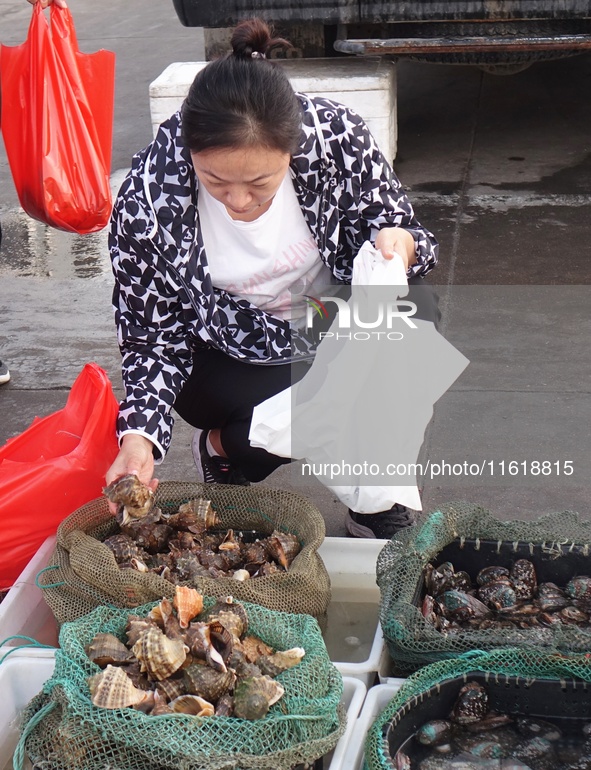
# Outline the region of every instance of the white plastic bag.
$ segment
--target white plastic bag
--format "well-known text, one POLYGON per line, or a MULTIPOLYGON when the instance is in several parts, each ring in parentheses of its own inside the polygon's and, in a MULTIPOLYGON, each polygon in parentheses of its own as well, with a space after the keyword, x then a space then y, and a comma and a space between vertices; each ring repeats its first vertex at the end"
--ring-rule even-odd
MULTIPOLYGON (((395 318, 399 331, 390 331, 393 341, 372 342, 370 330, 354 332, 359 339, 347 339, 339 313, 327 335, 319 344, 314 362, 305 378, 254 408, 249 437, 251 445, 261 447, 276 455, 304 460, 306 468, 337 495, 346 506, 359 513, 372 513, 387 510, 397 502, 417 511, 422 508, 414 470, 426 428, 432 416, 433 406, 464 369, 469 361, 438 334, 431 322, 414 319, 395 318), (337 484, 333 472, 334 467, 350 471, 337 476, 337 484), (367 466, 378 468, 377 474, 368 477, 367 466), (355 468, 364 468, 364 472, 356 473, 355 468)), ((348 303, 352 317, 357 313, 358 323, 369 327, 377 297, 386 297, 382 305, 409 294, 403 259, 398 255, 388 261, 366 241, 354 261, 352 295, 348 303)), ((409 303, 403 300, 400 304, 407 307, 400 315, 410 315, 409 303)))
POLYGON ((362 246, 353 262, 352 279, 352 286, 371 286, 384 285, 398 287, 397 296, 402 297, 408 295, 408 282, 403 259, 396 251, 392 259, 385 259, 380 252, 373 247, 367 240, 362 246))

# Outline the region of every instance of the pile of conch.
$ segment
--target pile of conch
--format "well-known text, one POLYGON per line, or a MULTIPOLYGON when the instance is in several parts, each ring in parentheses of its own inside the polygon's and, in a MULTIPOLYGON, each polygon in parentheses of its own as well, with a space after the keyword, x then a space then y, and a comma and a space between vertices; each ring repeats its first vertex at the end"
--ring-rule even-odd
POLYGON ((191 582, 200 577, 214 578, 229 577, 240 580, 270 575, 287 570, 301 549, 299 541, 295 535, 276 530, 266 537, 262 537, 248 543, 242 534, 231 529, 220 530, 220 521, 209 500, 195 499, 182 504, 175 513, 165 513, 154 504, 154 494, 151 489, 140 482, 136 475, 131 474, 119 478, 103 490, 107 499, 118 506, 117 517, 121 531, 103 541, 111 550, 120 568, 130 568, 145 572, 153 572, 176 584, 191 582))
POLYGON ((86 648, 86 654, 103 670, 88 679, 93 704, 98 707, 117 709, 131 707, 154 716, 180 714, 201 717, 225 716, 253 720, 263 718, 271 707, 284 696, 284 687, 274 677, 299 663, 305 654, 304 648, 297 647, 278 652, 248 630, 248 618, 244 606, 229 597, 218 601, 208 610, 203 612, 203 596, 193 588, 176 586, 173 602, 165 598, 144 617, 130 614, 125 630, 126 644, 111 633, 98 633, 86 648))

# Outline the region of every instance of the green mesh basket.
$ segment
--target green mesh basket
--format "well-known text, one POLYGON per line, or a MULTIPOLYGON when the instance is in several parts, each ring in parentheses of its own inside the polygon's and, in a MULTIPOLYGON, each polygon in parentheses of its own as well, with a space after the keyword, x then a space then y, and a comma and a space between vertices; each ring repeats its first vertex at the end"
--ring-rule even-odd
MULTIPOLYGON (((84 649, 99 631, 116 634, 123 642, 129 610, 100 607, 83 617, 62 626, 54 673, 25 711, 20 743, 15 756, 15 770, 19 770, 24 751, 33 763, 47 770, 116 770, 288 770, 301 762, 312 762, 334 748, 346 725, 346 714, 340 702, 343 689, 342 677, 330 661, 317 621, 309 615, 282 613, 244 602, 249 618, 249 630, 277 650, 304 647, 305 655, 300 664, 276 676, 285 689, 285 694, 262 719, 249 721, 233 717, 195 717, 184 715, 151 716, 132 709, 104 709, 92 705, 87 679, 100 670, 88 657, 84 649)), ((134 614, 145 615, 155 604, 151 603, 137 609, 134 614)), ((205 610, 215 602, 214 598, 206 597, 205 610)))
POLYGON ((414 734, 420 726, 433 719, 447 719, 460 688, 470 681, 476 681, 487 689, 490 709, 513 716, 519 715, 550 720, 559 725, 564 731, 573 733, 589 720, 591 709, 591 658, 587 654, 568 655, 510 648, 490 652, 477 651, 428 665, 409 677, 386 707, 373 722, 365 741, 365 757, 363 770, 393 770, 396 766, 394 758, 397 752, 414 734))
POLYGON ((550 581, 563 585, 575 575, 588 574, 591 537, 591 522, 582 522, 577 513, 565 512, 547 515, 533 522, 498 520, 488 511, 471 503, 449 503, 440 509, 422 516, 415 527, 400 531, 385 546, 379 554, 376 567, 380 596, 380 620, 387 646, 396 668, 403 672, 411 672, 424 665, 456 656, 475 649, 490 650, 501 647, 532 647, 573 652, 591 651, 591 626, 557 625, 551 627, 478 629, 469 627, 448 635, 441 632, 422 616, 423 572, 428 563, 439 564, 449 559, 457 570, 466 570, 473 579, 481 568, 494 564, 508 567, 517 559, 526 558, 534 563, 540 581, 550 581))

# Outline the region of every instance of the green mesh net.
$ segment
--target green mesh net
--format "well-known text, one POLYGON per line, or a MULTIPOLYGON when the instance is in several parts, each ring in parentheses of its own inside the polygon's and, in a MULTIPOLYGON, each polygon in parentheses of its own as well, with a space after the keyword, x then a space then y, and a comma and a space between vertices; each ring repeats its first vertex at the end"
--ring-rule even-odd
POLYGON ((540 581, 550 581, 563 586, 575 575, 589 574, 589 560, 591 537, 591 522, 582 522, 577 513, 567 511, 544 516, 533 522, 497 520, 489 511, 472 504, 460 502, 447 504, 440 509, 422 516, 415 527, 400 531, 380 552, 376 567, 380 596, 380 620, 387 646, 396 668, 402 672, 411 672, 426 664, 456 656, 474 649, 487 650, 510 646, 578 652, 591 650, 591 627, 562 624, 549 627, 541 625, 529 628, 466 628, 454 634, 441 632, 422 615, 423 573, 426 565, 452 561, 456 570, 466 570, 473 580, 481 568, 490 565, 509 566, 518 559, 525 558, 533 562, 540 581))
MULTIPOLYGON (((174 513, 181 504, 191 499, 200 498, 211 500, 223 527, 241 530, 255 530, 268 536, 274 529, 295 534, 303 546, 287 571, 240 582, 229 577, 214 578, 198 577, 190 584, 202 593, 218 597, 231 595, 238 599, 262 605, 280 611, 309 614, 320 618, 326 611, 330 600, 330 579, 318 551, 325 537, 325 522, 319 510, 305 498, 294 493, 258 486, 251 487, 178 482, 160 482, 156 496, 156 505, 174 513)), ((56 544, 49 569, 40 575, 39 584, 44 590, 45 599, 59 623, 69 622, 102 605, 132 608, 148 602, 174 597, 174 584, 157 574, 119 568, 111 551, 101 541, 118 531, 118 524, 110 513, 106 499, 100 498, 87 503, 64 520, 58 528, 56 544)))
MULTIPOLYGON (((299 664, 275 677, 285 687, 285 694, 262 719, 250 721, 232 717, 195 717, 184 715, 151 716, 132 709, 103 709, 92 705, 87 679, 100 670, 87 656, 84 648, 98 632, 113 633, 124 641, 129 610, 99 607, 87 615, 62 626, 54 673, 25 711, 20 745, 15 757, 15 770, 20 770, 16 763, 24 750, 35 766, 47 770, 233 770, 288 770, 300 763, 314 761, 334 748, 346 725, 346 714, 340 702, 343 690, 342 677, 330 661, 316 620, 309 615, 281 613, 244 602, 249 619, 249 631, 276 649, 305 648, 305 656, 299 664)), ((144 615, 155 605, 151 603, 135 610, 135 614, 144 615)), ((205 610, 213 604, 214 599, 206 596, 205 610)))
POLYGON ((488 690, 491 708, 500 713, 555 719, 563 723, 588 721, 591 707, 591 657, 586 654, 543 653, 532 649, 500 648, 492 652, 476 651, 425 666, 407 679, 401 688, 374 721, 366 737, 364 770, 393 770, 396 766, 394 758, 396 752, 416 731, 422 724, 432 719, 446 719, 460 688, 469 681, 477 680, 488 690))

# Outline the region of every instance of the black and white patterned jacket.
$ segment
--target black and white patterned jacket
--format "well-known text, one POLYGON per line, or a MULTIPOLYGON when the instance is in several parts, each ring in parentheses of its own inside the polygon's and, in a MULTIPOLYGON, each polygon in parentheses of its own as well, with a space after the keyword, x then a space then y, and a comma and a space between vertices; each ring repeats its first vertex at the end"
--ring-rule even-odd
MULTIPOLYGON (((173 422, 171 409, 192 367, 192 349, 206 344, 244 361, 263 364, 288 362, 295 357, 312 355, 311 342, 283 321, 212 285, 199 226, 196 203, 198 186, 189 151, 180 140, 180 113, 162 124, 153 143, 136 155, 115 202, 109 236, 109 246, 115 280, 113 297, 126 396, 120 406, 118 433, 141 432, 154 442, 160 460, 169 447, 173 422)), ((420 225, 398 180, 384 158, 362 119, 354 112, 329 100, 299 94, 304 113, 300 151, 293 157, 290 168, 297 196, 322 258, 339 281, 350 284, 353 258, 365 240, 373 241, 381 226, 403 226, 414 236, 418 261, 408 273, 423 276, 437 261, 437 243, 432 234, 420 225)))

